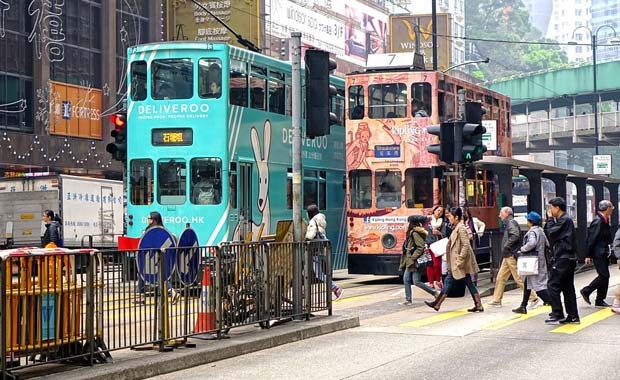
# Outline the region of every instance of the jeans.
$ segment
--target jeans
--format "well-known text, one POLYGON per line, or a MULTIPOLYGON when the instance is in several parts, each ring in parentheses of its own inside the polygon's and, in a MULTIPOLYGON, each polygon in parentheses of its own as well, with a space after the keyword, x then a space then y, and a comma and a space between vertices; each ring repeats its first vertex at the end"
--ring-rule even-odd
MULTIPOLYGON (((320 257, 314 255, 313 260, 313 267, 315 275, 320 280, 325 283, 326 281, 326 275, 322 268, 323 266, 320 257)), ((338 288, 338 286, 332 279, 331 284, 331 290, 338 288)))
POLYGON ((416 286, 430 294, 430 295, 435 296, 435 291, 427 285, 421 281, 421 274, 417 271, 406 268, 403 274, 403 281, 405 288, 405 293, 406 301, 412 302, 412 297, 411 286, 412 284, 416 286))
MULTIPOLYGON (((449 294, 454 282, 453 274, 449 271, 446 277, 445 276, 443 287, 441 291, 442 294, 449 294)), ((471 274, 466 274, 464 279, 467 287, 469 291, 472 296, 479 293, 477 288, 473 282, 471 274)))

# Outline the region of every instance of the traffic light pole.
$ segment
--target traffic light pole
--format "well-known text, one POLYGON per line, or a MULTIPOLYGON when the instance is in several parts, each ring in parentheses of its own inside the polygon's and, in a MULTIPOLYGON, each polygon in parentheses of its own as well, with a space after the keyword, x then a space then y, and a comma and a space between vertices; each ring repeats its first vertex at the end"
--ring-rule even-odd
MULTIPOLYGON (((301 72, 301 32, 292 32, 290 45, 292 49, 292 56, 291 60, 292 68, 292 131, 293 135, 292 148, 292 180, 293 202, 293 229, 294 241, 298 243, 302 242, 302 220, 301 209, 302 204, 301 189, 302 184, 301 177, 302 169, 301 144, 302 140, 301 135, 302 103, 301 72)), ((301 312, 302 284, 302 269, 301 265, 302 259, 301 244, 295 244, 293 266, 293 313, 299 320, 301 312)))
MULTIPOLYGON (((459 193, 458 198, 459 206, 465 211, 464 209, 466 205, 466 197, 465 168, 465 164, 456 164, 456 172, 458 173, 459 187, 459 193)), ((465 103, 466 99, 464 90, 460 89, 458 92, 458 118, 461 122, 465 120, 465 103)))

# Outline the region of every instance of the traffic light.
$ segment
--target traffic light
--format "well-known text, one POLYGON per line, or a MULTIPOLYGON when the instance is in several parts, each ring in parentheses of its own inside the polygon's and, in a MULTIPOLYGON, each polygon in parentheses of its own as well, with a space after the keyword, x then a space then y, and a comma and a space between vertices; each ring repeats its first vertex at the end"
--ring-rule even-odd
POLYGON ((439 144, 432 144, 427 147, 429 153, 438 154, 439 160, 447 163, 451 163, 455 161, 454 131, 454 123, 449 122, 445 122, 438 125, 429 125, 427 128, 427 133, 434 135, 439 137, 439 144))
POLYGON ((330 125, 338 123, 338 117, 331 112, 331 96, 336 95, 336 88, 330 85, 329 78, 330 72, 336 69, 337 65, 335 61, 329 58, 329 53, 325 51, 313 49, 308 49, 305 53, 305 77, 306 99, 305 103, 306 121, 306 138, 312 138, 330 134, 330 125))
POLYGON ((114 114, 110 117, 110 121, 114 124, 114 128, 111 132, 111 136, 116 140, 112 143, 109 143, 106 147, 106 151, 110 153, 113 159, 122 162, 126 162, 127 156, 127 121, 125 112, 121 112, 114 114))
POLYGON ((458 122, 459 126, 455 130, 455 147, 458 147, 457 154, 459 159, 457 161, 461 163, 480 161, 487 149, 482 140, 482 135, 486 133, 486 129, 482 124, 482 117, 486 112, 479 102, 465 102, 465 122, 458 122))

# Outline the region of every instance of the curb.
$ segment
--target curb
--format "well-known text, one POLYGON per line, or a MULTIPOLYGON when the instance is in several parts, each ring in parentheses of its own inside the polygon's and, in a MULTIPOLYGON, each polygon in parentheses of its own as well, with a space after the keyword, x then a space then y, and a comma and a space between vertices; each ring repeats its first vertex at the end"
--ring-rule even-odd
POLYGON ((170 353, 157 353, 146 356, 134 358, 116 363, 96 365, 92 367, 84 367, 43 377, 47 379, 77 380, 84 379, 107 380, 111 378, 115 380, 138 380, 178 371, 282 345, 310 338, 360 326, 359 317, 328 317, 324 316, 308 321, 293 322, 283 325, 274 327, 262 333, 234 336, 229 340, 212 341, 203 345, 195 339, 192 341, 198 344, 198 348, 190 348, 178 349, 170 353))

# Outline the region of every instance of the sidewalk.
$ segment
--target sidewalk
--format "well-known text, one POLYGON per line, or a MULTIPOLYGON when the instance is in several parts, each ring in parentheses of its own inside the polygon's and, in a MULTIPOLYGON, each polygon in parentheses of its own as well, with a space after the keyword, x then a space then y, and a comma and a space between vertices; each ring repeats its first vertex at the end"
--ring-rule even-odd
POLYGON ((197 344, 195 348, 178 348, 170 352, 123 350, 111 352, 114 363, 102 364, 97 364, 91 367, 84 367, 61 365, 50 365, 19 372, 20 379, 37 377, 47 379, 69 380, 94 379, 134 380, 147 378, 258 351, 342 330, 360 326, 359 317, 326 316, 320 315, 314 317, 308 321, 293 321, 265 330, 252 326, 230 330, 230 339, 212 340, 204 340, 196 338, 190 338, 189 342, 197 344))

